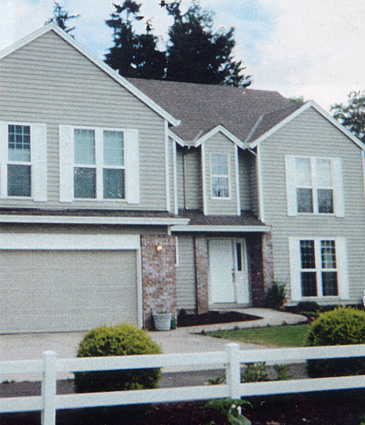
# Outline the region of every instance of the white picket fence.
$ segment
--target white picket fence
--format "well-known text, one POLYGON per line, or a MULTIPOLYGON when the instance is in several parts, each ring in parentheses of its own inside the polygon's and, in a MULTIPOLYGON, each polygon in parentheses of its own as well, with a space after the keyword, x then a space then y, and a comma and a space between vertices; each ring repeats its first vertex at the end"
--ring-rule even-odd
POLYGON ((346 389, 365 388, 365 376, 307 379, 251 383, 240 383, 241 364, 254 362, 285 363, 308 359, 365 357, 365 345, 275 349, 239 350, 239 345, 233 343, 226 346, 226 351, 218 352, 151 355, 120 357, 108 357, 73 359, 57 359, 56 353, 48 351, 43 354, 43 360, 9 361, 0 363, 0 374, 42 374, 42 387, 41 396, 19 397, 4 398, 0 400, 0 413, 35 411, 42 411, 42 425, 56 425, 56 410, 103 406, 215 399, 228 397, 237 398, 249 396, 346 389), (57 372, 78 372, 106 370, 169 367, 207 366, 208 365, 224 365, 226 369, 226 383, 221 385, 202 386, 96 393, 56 395, 57 372))

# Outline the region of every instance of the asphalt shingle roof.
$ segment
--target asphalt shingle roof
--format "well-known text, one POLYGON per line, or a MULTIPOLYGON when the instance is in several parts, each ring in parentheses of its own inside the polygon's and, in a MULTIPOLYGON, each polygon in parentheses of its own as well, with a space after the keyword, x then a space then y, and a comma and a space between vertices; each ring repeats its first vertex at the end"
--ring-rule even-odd
POLYGON ((129 81, 173 116, 181 121, 180 127, 172 127, 172 131, 186 142, 191 142, 200 137, 218 125, 222 125, 243 142, 249 137, 251 142, 297 109, 295 105, 275 91, 260 90, 211 85, 138 79, 129 79, 129 81))

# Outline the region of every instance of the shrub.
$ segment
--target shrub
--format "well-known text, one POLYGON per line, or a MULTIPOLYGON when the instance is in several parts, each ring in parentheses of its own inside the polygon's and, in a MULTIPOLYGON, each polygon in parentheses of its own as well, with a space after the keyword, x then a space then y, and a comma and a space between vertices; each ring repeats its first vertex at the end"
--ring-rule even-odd
POLYGON ((266 306, 269 308, 277 310, 283 305, 286 298, 285 289, 285 285, 281 283, 273 281, 271 285, 268 288, 266 294, 266 306))
POLYGON ((246 368, 241 375, 241 382, 247 383, 254 382, 260 382, 269 381, 270 379, 267 372, 266 366, 266 362, 259 362, 255 363, 248 363, 246 364, 246 368))
MULTIPOLYGON (((365 312, 351 308, 339 307, 334 310, 320 314, 317 320, 311 324, 308 332, 307 341, 307 346, 326 346, 356 344, 365 344, 365 312)), ((365 374, 365 357, 345 358, 322 360, 308 360, 307 365, 308 373, 310 377, 321 377, 350 375, 365 374)))
MULTIPOLYGON (((157 354, 161 353, 160 347, 142 330, 127 324, 123 324, 115 326, 107 327, 105 326, 94 329, 87 333, 79 345, 77 357, 125 356, 130 355, 157 354)), ((159 367, 154 369, 118 370, 111 371, 81 372, 75 373, 75 385, 77 392, 92 392, 115 391, 149 388, 155 388, 157 385, 161 376, 159 367)))
POLYGON ((307 301, 303 302, 299 302, 297 306, 296 307, 297 310, 301 312, 311 313, 315 313, 320 310, 320 306, 315 302, 313 301, 307 301))

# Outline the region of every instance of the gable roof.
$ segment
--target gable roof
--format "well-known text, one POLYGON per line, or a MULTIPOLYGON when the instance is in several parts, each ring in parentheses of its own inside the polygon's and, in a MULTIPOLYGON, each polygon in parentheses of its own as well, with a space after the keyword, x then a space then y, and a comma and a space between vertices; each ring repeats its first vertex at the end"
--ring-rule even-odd
POLYGON ((250 148, 254 148, 294 119, 301 114, 310 108, 313 108, 352 141, 363 150, 365 150, 365 144, 342 125, 326 111, 313 101, 309 101, 285 116, 282 111, 275 112, 264 117, 256 128, 254 133, 248 142, 253 141, 250 144, 250 148))
POLYGON ((122 86, 140 100, 171 124, 175 126, 180 124, 180 121, 177 119, 162 107, 131 83, 82 46, 72 37, 53 23, 49 23, 23 38, 7 48, 1 51, 0 52, 0 60, 35 40, 50 31, 55 33, 75 49, 122 86))
POLYGON ((265 127, 275 125, 278 118, 282 119, 298 108, 298 107, 275 91, 257 90, 223 86, 165 81, 137 79, 127 79, 133 84, 159 104, 171 114, 181 119, 181 125, 170 129, 175 134, 177 143, 194 146, 198 146, 203 142, 206 135, 216 129, 226 128, 226 136, 235 142, 239 140, 241 145, 245 142, 260 118, 265 115, 280 111, 279 115, 265 118, 265 127))

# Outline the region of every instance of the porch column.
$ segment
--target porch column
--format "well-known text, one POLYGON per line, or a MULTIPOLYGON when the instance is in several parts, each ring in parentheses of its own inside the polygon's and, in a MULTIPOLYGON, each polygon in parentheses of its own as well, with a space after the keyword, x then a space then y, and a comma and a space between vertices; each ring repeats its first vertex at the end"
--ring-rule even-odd
POLYGON ((153 324, 152 313, 165 312, 171 312, 174 318, 176 314, 176 272, 175 268, 176 256, 176 245, 174 236, 166 235, 147 235, 141 235, 142 290, 143 294, 143 322, 144 328, 153 329, 153 324))
POLYGON ((196 289, 196 306, 197 314, 203 314, 209 311, 208 287, 208 272, 209 274, 208 266, 209 268, 208 259, 208 242, 206 237, 197 236, 194 238, 195 258, 195 267, 196 289))

